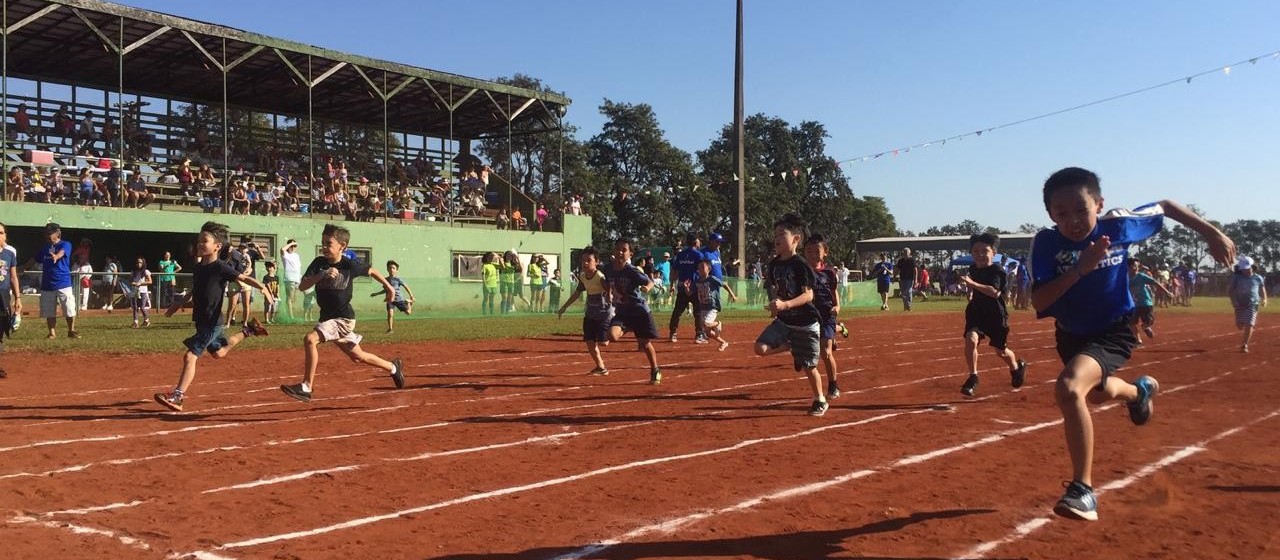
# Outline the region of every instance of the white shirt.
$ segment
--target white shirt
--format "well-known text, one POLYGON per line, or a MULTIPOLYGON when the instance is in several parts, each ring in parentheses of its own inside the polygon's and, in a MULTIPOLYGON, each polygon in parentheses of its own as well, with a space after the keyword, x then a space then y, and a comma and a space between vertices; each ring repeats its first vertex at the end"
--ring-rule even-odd
POLYGON ((570 204, 570 207, 572 215, 581 215, 581 205, 579 199, 573 199, 570 204))
POLYGON ((301 282, 301 263, 299 254, 295 251, 291 252, 285 251, 282 256, 284 277, 285 282, 301 282))

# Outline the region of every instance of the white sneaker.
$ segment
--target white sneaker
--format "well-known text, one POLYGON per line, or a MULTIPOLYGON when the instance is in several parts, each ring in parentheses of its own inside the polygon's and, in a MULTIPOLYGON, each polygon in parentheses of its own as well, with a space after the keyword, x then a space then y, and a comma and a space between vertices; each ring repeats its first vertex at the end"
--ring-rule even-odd
POLYGON ((717 350, 722 352, 724 351, 729 347, 730 343, 727 341, 722 341, 717 350))

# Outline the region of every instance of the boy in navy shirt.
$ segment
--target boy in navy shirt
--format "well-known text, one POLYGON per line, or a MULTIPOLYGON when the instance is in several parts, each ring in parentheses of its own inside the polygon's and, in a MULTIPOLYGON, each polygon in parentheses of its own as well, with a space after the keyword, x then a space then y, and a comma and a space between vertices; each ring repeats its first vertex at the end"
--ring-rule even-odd
POLYGON ((727 349, 730 343, 722 337, 723 327, 717 316, 721 309, 719 292, 722 287, 728 292, 731 301, 736 302, 737 297, 730 287, 714 274, 715 263, 712 258, 707 257, 699 264, 698 271, 699 275, 695 282, 695 287, 699 308, 703 311, 702 321, 707 337, 719 342, 718 351, 723 351, 727 349))
POLYGON ((1055 398, 1063 415, 1066 439, 1073 466, 1072 480, 1053 510, 1065 518, 1097 520, 1097 504, 1092 487, 1093 427, 1088 405, 1113 400, 1127 401, 1131 421, 1138 426, 1147 423, 1152 413, 1152 399, 1160 388, 1155 379, 1145 375, 1132 384, 1112 375, 1127 361, 1136 343, 1129 324, 1135 306, 1129 293, 1125 262, 1129 246, 1160 232, 1165 214, 1200 234, 1208 243, 1211 255, 1219 262, 1231 263, 1236 247, 1224 233, 1180 204, 1167 200, 1137 208, 1133 211, 1115 210, 1102 215, 1103 201, 1098 175, 1084 169, 1072 167, 1055 172, 1043 185, 1043 202, 1056 228, 1040 231, 1034 238, 1031 252, 1032 302, 1039 318, 1054 317, 1058 352, 1064 364, 1055 387, 1055 398))
POLYGON ((1006 346, 1009 332, 1006 300, 1010 289, 1005 267, 993 264, 999 238, 994 233, 973 234, 970 238, 970 250, 974 263, 968 274, 961 277, 961 281, 970 288, 970 300, 965 312, 965 355, 970 374, 961 389, 964 396, 973 396, 979 381, 977 362, 979 341, 984 337, 989 339, 989 344, 1010 368, 1011 384, 1015 389, 1021 387, 1025 380, 1026 362, 1018 359, 1013 351, 1006 346))
MULTIPOLYGON (((391 334, 394 328, 394 313, 397 309, 408 315, 412 315, 412 309, 415 299, 411 289, 398 275, 399 265, 395 260, 388 260, 386 264, 388 273, 385 278, 387 282, 394 290, 393 296, 386 304, 386 318, 387 328, 386 333, 391 334), (404 294, 408 295, 407 300, 404 294)), ((370 296, 386 295, 386 288, 370 294, 370 296)))
POLYGON ((614 315, 609 324, 609 340, 616 343, 627 330, 635 334, 638 345, 638 349, 646 355, 650 366, 650 384, 655 385, 661 383, 661 373, 657 361, 656 351, 650 342, 658 336, 657 328, 647 304, 646 293, 654 287, 651 279, 640 269, 631 264, 633 249, 632 242, 622 239, 615 242, 612 264, 605 272, 606 280, 612 292, 612 300, 614 307, 614 315))
POLYGON ((816 368, 819 354, 819 313, 813 303, 815 278, 813 270, 796 252, 806 232, 806 226, 798 215, 786 214, 774 224, 774 241, 775 256, 767 265, 763 282, 771 298, 765 308, 775 319, 757 338, 755 350, 759 357, 791 349, 795 370, 806 373, 814 399, 807 413, 813 416, 823 416, 828 407, 821 385, 821 378, 816 368))
POLYGON ((804 242, 804 260, 812 266, 814 273, 813 302, 819 314, 821 357, 828 380, 826 395, 828 399, 838 398, 841 394, 838 385, 838 369, 834 354, 835 346, 834 338, 838 328, 847 333, 842 324, 837 324, 837 318, 840 308, 840 298, 836 273, 824 263, 828 252, 825 237, 820 234, 813 234, 804 242))

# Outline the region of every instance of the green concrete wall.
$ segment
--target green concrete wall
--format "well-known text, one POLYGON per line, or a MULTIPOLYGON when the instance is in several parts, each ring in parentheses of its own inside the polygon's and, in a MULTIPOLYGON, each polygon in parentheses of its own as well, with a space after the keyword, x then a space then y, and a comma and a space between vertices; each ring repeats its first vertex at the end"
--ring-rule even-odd
MULTIPOLYGON (((298 217, 245 216, 151 209, 100 208, 32 203, 0 202, 0 220, 14 229, 42 227, 50 221, 61 224, 66 239, 74 243, 84 236, 95 239, 93 265, 96 271, 108 252, 126 258, 123 268, 128 269, 135 251, 131 239, 152 246, 158 236, 182 263, 186 260, 184 253, 205 221, 212 220, 228 225, 235 236, 246 233, 274 242, 273 260, 286 239, 297 239, 304 267, 316 254, 322 230, 327 223, 339 224, 351 230, 351 248, 370 250, 372 264, 383 273, 386 260, 396 260, 401 266, 401 275, 416 296, 420 312, 479 314, 479 283, 453 279, 453 254, 515 250, 525 256, 540 253, 559 263, 568 264, 571 250, 591 244, 591 219, 586 216, 564 216, 564 233, 497 230, 490 224, 454 224, 427 221, 379 223, 336 221, 298 217), (104 239, 114 247, 104 247, 104 239)), ((383 310, 381 301, 367 296, 378 289, 372 282, 356 287, 355 305, 362 312, 383 310)), ((11 232, 11 243, 18 247, 24 261, 37 247, 29 230, 23 247, 11 232)), ((150 256, 152 264, 160 257, 150 256)))

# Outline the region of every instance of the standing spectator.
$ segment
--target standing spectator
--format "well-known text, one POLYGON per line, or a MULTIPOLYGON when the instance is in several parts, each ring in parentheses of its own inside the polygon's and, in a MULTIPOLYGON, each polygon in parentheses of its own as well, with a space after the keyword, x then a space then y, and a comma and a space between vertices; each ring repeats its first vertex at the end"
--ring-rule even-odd
POLYGON ((61 144, 64 146, 74 142, 75 130, 75 122, 66 104, 62 104, 53 117, 56 134, 61 137, 61 144))
POLYGON ((681 317, 688 307, 692 306, 695 323, 695 332, 702 332, 701 321, 702 314, 696 296, 692 291, 692 282, 697 276, 696 272, 698 264, 703 258, 701 250, 701 241, 697 233, 690 232, 685 236, 686 248, 678 252, 676 258, 676 277, 672 280, 671 288, 676 292, 675 301, 669 323, 669 340, 673 343, 677 341, 677 332, 681 317))
POLYGON ((511 228, 517 230, 523 230, 527 229, 527 220, 523 217, 519 207, 517 206, 512 208, 511 217, 511 228))
MULTIPOLYGON (((0 353, 3 353, 4 338, 8 337, 16 327, 22 312, 20 281, 17 269, 17 258, 16 251, 11 251, 7 243, 7 226, 0 222, 0 353)), ((0 380, 8 376, 0 367, 0 380)))
MULTIPOLYGON (((108 255, 106 259, 106 264, 104 268, 105 273, 104 277, 105 305, 101 308, 109 312, 113 312, 113 306, 115 289, 118 281, 119 265, 114 255, 108 255)), ((127 289, 124 296, 128 296, 127 289)))
POLYGON ((899 281, 900 295, 903 300, 904 311, 911 311, 912 307, 912 293, 919 280, 919 267, 915 259, 912 256, 911 248, 904 248, 902 258, 897 261, 895 273, 899 281))
POLYGON ((161 308, 166 308, 172 304, 176 290, 176 273, 181 272, 182 268, 180 264, 173 260, 169 251, 165 251, 162 260, 158 262, 158 266, 160 273, 157 278, 158 304, 161 308))
POLYGON ((281 260, 283 267, 284 284, 286 308, 289 317, 294 318, 292 305, 301 279, 301 266, 300 257, 297 252, 297 242, 293 239, 288 239, 281 251, 281 260))
POLYGON ((149 311, 151 306, 149 287, 152 283, 152 274, 147 268, 146 259, 140 256, 136 260, 130 279, 133 320, 131 328, 139 328, 138 314, 142 314, 142 320, 141 327, 150 327, 149 311))
POLYGON ((886 253, 879 253, 879 261, 873 266, 871 276, 876 280, 877 290, 882 300, 881 310, 885 312, 888 308, 888 300, 891 289, 892 279, 894 271, 892 264, 888 262, 886 253))
POLYGON ((574 194, 570 202, 570 213, 573 215, 582 215, 582 206, 581 202, 582 198, 580 195, 574 194))
POLYGON ((546 312, 553 313, 559 308, 562 289, 561 270, 557 268, 548 280, 549 302, 546 312))
POLYGON ((75 132, 76 137, 73 146, 73 151, 79 153, 83 150, 92 148, 94 141, 95 129, 93 115, 93 111, 86 111, 75 132))
POLYGON ((546 262, 540 254, 535 254, 531 259, 527 274, 530 286, 531 307, 531 311, 535 313, 539 313, 543 312, 546 300, 545 285, 545 279, 543 276, 543 272, 546 262))
POLYGON ((279 295, 279 279, 276 273, 277 268, 275 262, 266 262, 264 275, 260 281, 264 287, 264 295, 263 300, 265 320, 267 324, 274 324, 277 315, 279 295))
MULTIPOLYGON (((499 297, 499 257, 496 252, 486 252, 482 259, 482 315, 495 315, 495 302, 499 297)), ((502 304, 505 314, 505 299, 502 304)))
POLYGON ((79 297, 79 310, 87 310, 89 298, 92 291, 92 277, 93 271, 87 256, 76 254, 73 257, 73 262, 74 270, 77 276, 80 290, 79 297))
POLYGON ((15 129, 12 134, 14 139, 22 142, 29 141, 33 141, 33 137, 30 116, 27 111, 27 107, 26 103, 20 103, 18 106, 14 115, 15 129), (20 134, 23 138, 17 138, 20 134))
POLYGON ((539 203, 535 215, 537 231, 544 231, 544 225, 549 215, 547 210, 545 204, 539 203))
POLYGON ((72 247, 69 242, 62 240, 60 226, 56 223, 50 222, 45 226, 44 231, 47 243, 43 248, 39 256, 42 267, 40 304, 42 317, 46 319, 48 330, 47 339, 57 338, 55 333, 57 309, 61 307, 67 326, 67 337, 76 340, 81 337, 75 329, 75 320, 77 312, 71 287, 70 258, 72 247))

